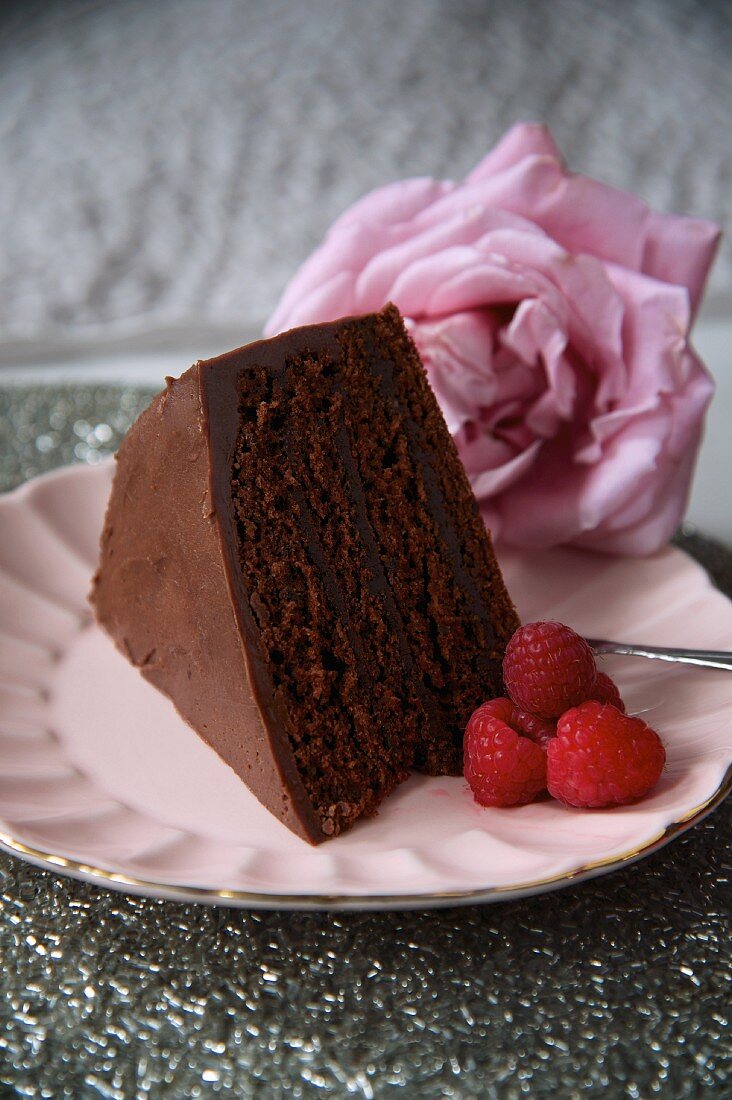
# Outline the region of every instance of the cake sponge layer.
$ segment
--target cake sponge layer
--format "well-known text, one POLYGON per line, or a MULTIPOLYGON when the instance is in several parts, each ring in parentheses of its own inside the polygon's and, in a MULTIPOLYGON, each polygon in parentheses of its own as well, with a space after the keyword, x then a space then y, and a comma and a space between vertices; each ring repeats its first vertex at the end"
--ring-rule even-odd
MULTIPOLYGON (((463 729, 471 712, 485 697, 502 692, 501 661, 506 641, 518 623, 466 478, 415 349, 396 310, 389 306, 383 313, 297 330, 195 366, 179 383, 197 389, 197 429, 206 452, 207 485, 196 472, 187 491, 204 503, 201 518, 228 596, 227 664, 238 669, 251 703, 238 740, 200 721, 176 687, 154 679, 192 724, 286 824, 315 842, 332 836, 376 810, 382 799, 415 768, 435 774, 460 773, 463 729)), ((112 515, 128 506, 113 492, 95 596, 99 618, 120 642, 120 631, 105 599, 121 569, 112 515)), ((145 417, 121 451, 120 470, 141 460, 133 442, 145 417)), ((213 633, 203 617, 187 629, 213 633)), ((159 410, 156 425, 165 436, 166 407, 159 410)), ((149 676, 127 638, 122 645, 149 676)), ((179 653, 189 647, 179 625, 179 653)), ((198 692, 215 693, 195 676, 198 692)))

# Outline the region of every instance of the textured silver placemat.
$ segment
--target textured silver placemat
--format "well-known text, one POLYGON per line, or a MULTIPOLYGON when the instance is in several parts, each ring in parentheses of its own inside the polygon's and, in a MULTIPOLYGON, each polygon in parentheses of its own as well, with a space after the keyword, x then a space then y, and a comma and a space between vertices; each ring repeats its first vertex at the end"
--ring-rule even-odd
MULTIPOLYGON (((347 914, 250 913, 125 897, 37 870, 12 857, 0 855, 0 983, 0 1096, 78 1100, 97 1098, 305 1097, 536 1098, 718 1098, 732 1095, 729 1030, 732 955, 729 938, 732 801, 663 851, 621 872, 558 893, 502 905, 411 913, 347 914)), ((107 387, 0 390, 0 489, 64 462, 92 461, 115 446, 150 394, 107 387)), ((722 589, 732 594, 732 554, 691 534, 679 541, 709 567, 722 589)))

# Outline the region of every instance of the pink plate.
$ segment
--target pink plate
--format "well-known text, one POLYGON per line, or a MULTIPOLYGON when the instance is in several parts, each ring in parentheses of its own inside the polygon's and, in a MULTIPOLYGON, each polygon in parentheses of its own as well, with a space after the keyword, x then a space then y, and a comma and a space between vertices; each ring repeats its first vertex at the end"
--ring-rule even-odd
MULTIPOLYGON (((500 900, 550 889, 618 867, 655 849, 717 805, 729 787, 732 770, 732 675, 626 658, 608 658, 605 666, 619 682, 627 705, 661 731, 668 749, 668 766, 654 794, 636 806, 592 813, 568 809, 550 800, 507 811, 477 807, 463 779, 413 777, 386 802, 378 816, 316 849, 294 836, 265 811, 237 778, 178 716, 172 705, 133 670, 92 622, 85 602, 113 466, 108 462, 96 467, 74 466, 40 478, 0 498, 0 844, 35 864, 123 891, 200 902, 271 908, 402 908, 500 900)), ((501 555, 505 574, 523 620, 556 617, 591 635, 652 644, 732 649, 732 605, 711 586, 703 570, 680 551, 670 548, 650 560, 622 560, 569 551, 501 555)))

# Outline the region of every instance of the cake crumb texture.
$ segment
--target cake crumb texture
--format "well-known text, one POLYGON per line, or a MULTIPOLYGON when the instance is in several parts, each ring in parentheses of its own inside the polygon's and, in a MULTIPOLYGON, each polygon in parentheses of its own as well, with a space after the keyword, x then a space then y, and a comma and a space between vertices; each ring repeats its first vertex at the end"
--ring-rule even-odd
POLYGON ((249 358, 238 375, 240 429, 231 476, 242 575, 278 714, 287 714, 287 733, 298 770, 316 810, 324 837, 335 835, 362 816, 373 814, 383 798, 415 768, 433 774, 461 774, 463 732, 469 715, 484 698, 502 691, 501 658, 517 621, 465 475, 415 349, 394 307, 381 314, 344 323, 326 347, 304 347, 273 366, 249 358))

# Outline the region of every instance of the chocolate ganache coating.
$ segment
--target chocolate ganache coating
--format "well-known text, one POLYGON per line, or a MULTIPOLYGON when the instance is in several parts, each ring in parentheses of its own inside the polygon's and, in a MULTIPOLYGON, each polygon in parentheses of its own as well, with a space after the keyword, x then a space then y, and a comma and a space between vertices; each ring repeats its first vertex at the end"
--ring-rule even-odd
POLYGON ((394 306, 381 313, 298 329, 194 365, 178 381, 171 379, 131 430, 120 449, 91 597, 99 621, 142 674, 173 701, 183 718, 240 776, 265 806, 291 830, 315 844, 335 835, 375 810, 413 768, 432 774, 460 774, 464 723, 483 698, 503 693, 501 662, 506 643, 518 622, 465 474, 414 347, 394 306))
MULTIPOLYGON (((246 636, 240 629, 231 595, 232 576, 220 520, 214 506, 210 429, 202 388, 203 363, 198 363, 177 379, 167 378, 165 388, 138 420, 118 450, 116 472, 101 541, 101 557, 90 597, 98 619, 124 654, 154 686, 171 698, 180 714, 248 785, 259 800, 292 831, 309 840, 322 839, 310 802, 276 727, 268 730, 263 723, 246 636)), ((238 408, 234 372, 218 371, 218 400, 238 408)))

